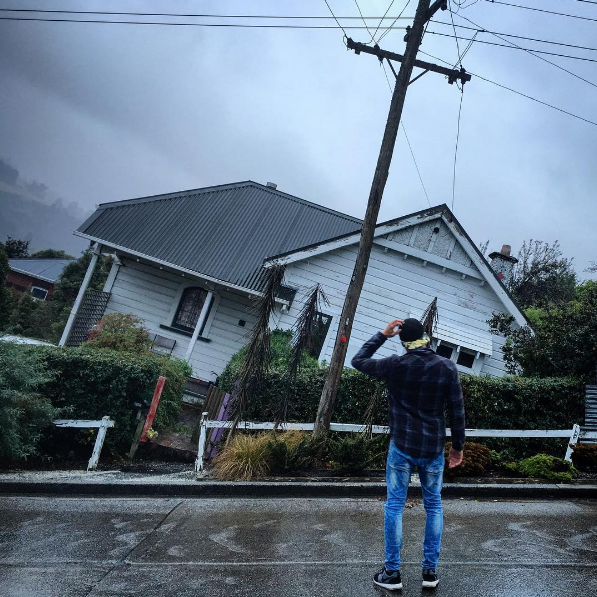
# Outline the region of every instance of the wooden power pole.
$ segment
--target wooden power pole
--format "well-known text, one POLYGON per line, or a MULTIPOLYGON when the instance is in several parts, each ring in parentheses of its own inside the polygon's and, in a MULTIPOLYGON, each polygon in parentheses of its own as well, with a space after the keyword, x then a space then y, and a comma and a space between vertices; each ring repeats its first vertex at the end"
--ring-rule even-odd
POLYGON ((401 63, 392 97, 387 121, 371 188, 359 244, 358 252, 352 277, 347 291, 328 372, 320 400, 314 430, 314 435, 322 435, 328 432, 338 388, 343 368, 355 314, 364 282, 369 260, 381 202, 388 175, 406 94, 414 66, 440 73, 447 74, 450 84, 459 78, 463 83, 471 78, 463 69, 457 71, 416 60, 416 56, 423 37, 425 25, 439 9, 446 10, 447 6, 446 0, 436 0, 430 7, 430 0, 419 0, 412 28, 407 29, 405 56, 381 50, 378 46, 371 47, 348 40, 347 46, 358 54, 362 52, 375 55, 381 60, 395 60, 401 63))

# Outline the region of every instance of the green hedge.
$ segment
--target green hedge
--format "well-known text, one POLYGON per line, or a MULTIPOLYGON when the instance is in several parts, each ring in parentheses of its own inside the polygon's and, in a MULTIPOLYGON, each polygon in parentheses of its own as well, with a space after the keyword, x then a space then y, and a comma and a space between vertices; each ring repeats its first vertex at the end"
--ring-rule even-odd
MULTIPOLYGON (((493 378, 462 375, 461 380, 466 410, 467 428, 524 429, 569 428, 574 423, 581 423, 584 419, 584 381, 572 378, 546 378, 542 379, 514 377, 493 378)), ((283 373, 275 372, 269 374, 260 390, 254 395, 246 416, 255 420, 270 420, 276 409, 277 402, 284 393, 290 393, 288 417, 289 421, 314 421, 327 369, 323 368, 300 373, 295 384, 289 385, 283 373)), ((334 422, 357 423, 364 421, 366 408, 374 392, 382 393, 374 417, 375 424, 387 424, 387 404, 383 383, 351 369, 344 369, 333 416, 334 422)))
MULTIPOLYGON (((49 375, 49 380, 39 386, 38 391, 42 396, 47 397, 58 411, 59 418, 98 419, 107 414, 115 423, 115 427, 109 431, 106 437, 106 446, 109 450, 121 453, 128 451, 136 428, 137 403, 150 401, 158 376, 163 373, 167 379, 153 427, 162 428, 174 425, 181 406, 183 388, 190 371, 189 365, 183 361, 161 357, 152 354, 138 355, 103 349, 32 346, 22 346, 20 350, 39 355, 49 375)), ((59 441, 58 436, 55 432, 52 437, 59 441)))
POLYGON ((49 400, 38 393, 38 388, 49 380, 43 363, 37 354, 21 351, 17 345, 0 341, 0 464, 5 464, 11 461, 27 458, 38 453, 38 446, 44 429, 49 427, 56 413, 49 400))

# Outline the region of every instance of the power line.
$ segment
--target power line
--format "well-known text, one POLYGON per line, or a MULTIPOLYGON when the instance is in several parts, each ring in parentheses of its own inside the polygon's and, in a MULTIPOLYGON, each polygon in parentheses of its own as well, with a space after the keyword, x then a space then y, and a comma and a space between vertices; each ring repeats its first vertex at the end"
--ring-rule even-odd
MULTIPOLYGON (((100 11, 80 10, 58 9, 33 9, 11 8, 0 8, 0 12, 36 13, 51 14, 70 14, 93 15, 116 16, 150 16, 208 18, 225 18, 267 19, 320 20, 326 20, 333 19, 339 22, 330 8, 331 16, 323 15, 316 16, 302 15, 259 15, 247 14, 237 15, 186 13, 139 12, 121 11, 100 11)), ((360 20, 362 17, 352 16, 342 16, 341 19, 346 20, 360 20)), ((375 20, 380 19, 380 17, 364 17, 366 20, 375 20)), ((388 19, 392 19, 395 17, 387 17, 384 15, 380 20, 388 19)), ((409 20, 413 17, 396 17, 402 19, 409 20)), ((327 0, 324 0, 327 6, 329 7, 327 0)))
POLYGON ((384 14, 381 18, 374 32, 374 36, 376 35, 382 23, 389 11, 392 7, 395 1, 396 0, 392 0, 389 5, 384 14))
MULTIPOLYGON (((338 28, 334 25, 294 25, 278 24, 274 25, 260 24, 220 23, 169 22, 159 21, 126 21, 91 19, 75 19, 59 18, 55 19, 43 18, 1 17, 0 21, 43 22, 80 23, 130 25, 146 25, 204 27, 229 28, 281 29, 329 30, 334 30, 338 28)), ((345 29, 356 30, 364 30, 365 26, 350 26, 344 27, 340 26, 346 35, 345 29)), ((405 29, 405 27, 394 27, 394 29, 405 29)))
POLYGON ((455 193, 456 173, 456 169, 459 141, 460 129, 461 113, 463 98, 464 84, 461 89, 461 94, 459 108, 457 124, 457 133, 455 147, 453 167, 453 173, 452 196, 452 204, 451 209, 453 213, 454 210, 455 193))
POLYGON ((516 4, 509 3, 498 0, 484 0, 487 2, 492 4, 496 4, 523 9, 527 10, 540 12, 548 14, 589 21, 597 22, 597 18, 582 17, 583 16, 557 12, 545 9, 516 4))
MULTIPOLYGON (((499 34, 492 33, 493 36, 507 43, 516 48, 523 50, 536 58, 545 62, 590 85, 597 88, 597 84, 543 57, 537 54, 533 51, 522 47, 498 35, 499 34)), ((475 26, 481 27, 476 23, 469 19, 461 15, 456 15, 463 19, 475 26)), ((451 9, 450 11, 451 15, 452 13, 451 9)))
POLYGON ((454 33, 454 36, 456 43, 458 59, 454 66, 455 67, 459 62, 461 66, 462 66, 460 49, 458 36, 457 35, 456 28, 454 24, 453 13, 451 7, 451 0, 450 0, 449 5, 449 9, 451 20, 452 25, 454 33))
MULTIPOLYGON (((597 51, 597 48, 565 43, 556 41, 511 34, 500 32, 491 31, 477 27, 472 27, 460 24, 456 24, 456 28, 469 30, 481 33, 495 34, 522 40, 549 44, 591 51, 597 51)), ((431 20, 432 23, 451 27, 452 23, 446 23, 442 21, 431 20)))
MULTIPOLYGON (((492 84, 526 98, 545 106, 553 109, 577 119, 595 126, 597 126, 597 122, 588 119, 553 105, 549 103, 529 95, 497 82, 469 71, 468 73, 482 80, 492 84)), ((436 56, 430 54, 419 49, 420 53, 439 61, 451 67, 450 63, 436 56)))
MULTIPOLYGON (((327 20, 334 19, 339 27, 342 27, 333 12, 331 16, 283 15, 252 15, 246 14, 230 15, 214 14, 182 13, 136 12, 96 11, 56 10, 42 9, 26 9, 0 8, 0 12, 55 14, 121 16, 131 16, 197 18, 242 19, 287 20, 327 20)), ((578 45, 500 32, 491 31, 477 27, 471 27, 457 23, 455 27, 484 33, 500 35, 512 38, 591 51, 597 51, 597 48, 578 45)), ((384 20, 389 19, 411 19, 411 17, 404 17, 400 15, 396 17, 387 17, 387 12, 381 17, 363 17, 367 20, 379 20, 380 24, 374 33, 374 36, 384 20)), ((454 24, 432 19, 431 23, 452 27, 454 24)), ((350 16, 341 16, 342 20, 360 20, 362 17, 350 16)), ((349 27, 352 28, 363 29, 363 27, 349 27)), ((587 0, 572 0, 576 1, 589 1, 587 0)), ((391 25, 386 29, 392 29, 391 25)), ((480 44, 483 40, 478 40, 480 44)))
POLYGON ((371 38, 371 42, 375 42, 374 36, 373 35, 369 29, 369 28, 366 21, 363 16, 362 12, 358 3, 358 0, 354 0, 361 18, 371 38))
MULTIPOLYGON (((143 25, 199 27, 208 28, 240 28, 275 29, 335 30, 337 26, 325 25, 256 24, 234 23, 207 23, 185 22, 145 21, 131 21, 92 19, 46 18, 26 17, 0 17, 0 21, 39 22, 81 23, 90 24, 143 25)), ((512 44, 508 45, 482 40, 475 40, 477 43, 547 55, 576 60, 591 62, 597 62, 596 60, 579 56, 568 55, 542 50, 523 48, 512 44)), ((364 26, 351 25, 344 27, 337 23, 347 37, 346 30, 366 30, 364 26)), ((380 41, 390 30, 402 30, 406 28, 393 26, 387 28, 378 41, 380 41)), ((453 38, 453 35, 432 31, 426 32, 433 35, 453 38)), ((464 41, 473 41, 472 38, 458 38, 464 41)), ((585 48, 594 51, 597 48, 585 48)), ((492 33, 484 30, 480 32, 492 33)), ((558 42, 545 42, 549 44, 558 42)))
POLYGON ((345 37, 348 37, 344 28, 340 23, 336 17, 329 4, 327 0, 324 0, 332 16, 336 22, 338 26, 343 32, 345 37))
MULTIPOLYGON (((403 119, 402 118, 400 124, 408 145, 419 179, 428 203, 431 208, 431 203, 429 199, 428 194, 421 175, 411 144, 404 125, 403 119)), ((390 92, 393 93, 393 91, 390 83, 385 65, 382 60, 381 63, 390 92)))
POLYGON ((389 31, 393 29, 395 24, 402 16, 404 12, 410 3, 411 0, 407 0, 407 1, 401 12, 399 14, 392 22, 388 28, 387 27, 385 31, 378 39, 378 43, 380 43, 383 38, 387 35, 389 31))
MULTIPOLYGON (((471 38, 460 37, 460 41, 475 41, 475 43, 515 50, 528 51, 537 54, 543 54, 558 57, 589 62, 597 62, 597 60, 595 59, 578 56, 567 55, 543 50, 530 49, 521 47, 517 47, 514 45, 501 44, 484 40, 474 40, 471 38)), ((434 31, 428 31, 429 34, 444 37, 454 38, 453 34, 447 34, 434 31)), ((509 40, 503 40, 507 42, 509 40)))

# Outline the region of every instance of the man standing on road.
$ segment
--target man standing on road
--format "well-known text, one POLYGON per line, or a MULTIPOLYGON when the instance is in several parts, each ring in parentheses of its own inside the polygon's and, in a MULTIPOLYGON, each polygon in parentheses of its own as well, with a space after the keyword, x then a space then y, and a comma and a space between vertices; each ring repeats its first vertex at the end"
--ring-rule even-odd
POLYGON ((422 571, 423 587, 434 588, 439 582, 436 571, 439 557, 443 523, 441 492, 443 481, 445 433, 445 408, 449 410, 452 438, 452 445, 449 456, 449 468, 457 467, 462 461, 465 436, 464 404, 456 365, 451 361, 436 354, 429 346, 430 341, 418 319, 396 319, 366 342, 352 360, 352 366, 363 373, 385 380, 388 388, 390 433, 391 439, 386 466, 387 500, 385 508, 385 565, 374 577, 375 584, 390 590, 402 589, 400 569, 402 542, 402 516, 412 471, 417 466, 420 478, 426 517, 422 571), (407 354, 380 359, 371 358, 386 340, 399 334, 407 354))

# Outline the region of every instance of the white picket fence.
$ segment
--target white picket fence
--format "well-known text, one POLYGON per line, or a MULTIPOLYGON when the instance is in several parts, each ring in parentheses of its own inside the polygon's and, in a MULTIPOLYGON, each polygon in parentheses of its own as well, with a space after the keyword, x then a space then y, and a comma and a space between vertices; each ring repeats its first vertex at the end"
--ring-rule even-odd
POLYGON ((101 420, 97 421, 91 420, 54 420, 52 423, 58 427, 67 428, 98 428, 98 431, 92 454, 88 464, 87 471, 94 470, 97 466, 105 438, 106 434, 108 428, 114 427, 114 422, 108 416, 104 416, 101 420))
MULTIPOLYGON (((477 437, 502 438, 570 438, 564 459, 571 461, 572 448, 579 440, 581 436, 588 439, 597 439, 597 433, 593 432, 582 433, 579 425, 575 423, 571 429, 549 430, 508 430, 486 429, 466 429, 466 438, 477 437)), ((207 430, 217 428, 231 428, 232 421, 207 420, 208 413, 204 412, 201 417, 197 459, 195 463, 195 471, 198 473, 204 470, 204 456, 206 448, 207 430)), ((256 422, 244 421, 238 423, 237 428, 241 430, 273 430, 277 425, 273 422, 256 422)), ((358 424, 330 423, 330 430, 340 432, 362 432, 366 429, 366 425, 358 424)), ((312 431, 315 423, 285 423, 278 426, 279 430, 289 430, 312 431)), ((389 434, 389 426, 373 425, 371 432, 389 434)), ((451 437, 451 430, 446 428, 446 435, 451 437)))

